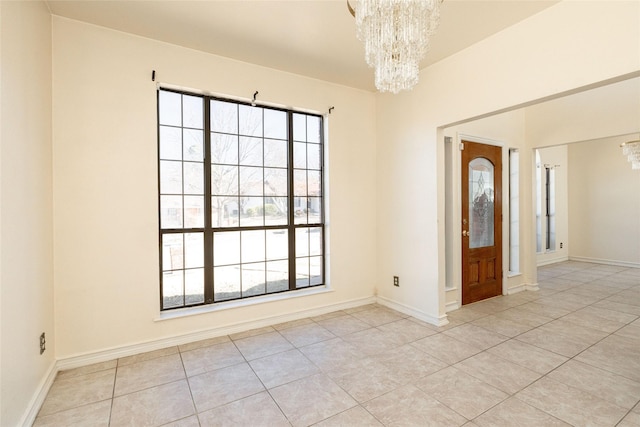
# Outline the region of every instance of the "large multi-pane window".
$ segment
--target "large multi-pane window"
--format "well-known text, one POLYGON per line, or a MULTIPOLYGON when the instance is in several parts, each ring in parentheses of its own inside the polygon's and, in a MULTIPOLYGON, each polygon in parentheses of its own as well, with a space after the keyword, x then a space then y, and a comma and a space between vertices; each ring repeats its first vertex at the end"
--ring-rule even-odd
POLYGON ((161 287, 161 309, 179 308, 292 290, 324 284, 323 165, 323 121, 321 116, 288 110, 254 106, 233 101, 166 90, 158 90, 161 287))

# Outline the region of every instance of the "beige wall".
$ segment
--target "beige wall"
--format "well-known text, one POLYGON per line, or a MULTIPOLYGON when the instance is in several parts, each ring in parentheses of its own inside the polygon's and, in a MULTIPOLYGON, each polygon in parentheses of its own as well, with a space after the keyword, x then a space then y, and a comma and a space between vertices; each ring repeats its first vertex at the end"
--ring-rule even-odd
POLYGON ((51 19, 46 5, 41 2, 0 2, 0 60, 1 64, 0 149, 0 298, 1 305, 0 377, 0 426, 15 426, 23 423, 54 363, 55 345, 53 303, 52 242, 51 89, 51 19), (39 335, 46 332, 47 349, 42 356, 39 352, 39 335))
MULTIPOLYGON (((445 311, 445 197, 445 179, 443 135, 439 128, 520 106, 624 76, 637 75, 640 69, 640 2, 571 2, 558 3, 540 13, 422 71, 419 84, 412 92, 396 96, 378 95, 378 256, 379 296, 435 322, 442 319, 445 311), (394 288, 388 279, 395 274, 403 278, 401 288, 394 288)), ((523 194, 523 216, 525 227, 522 244, 526 249, 522 260, 525 277, 535 283, 535 251, 530 251, 534 230, 530 215, 530 194, 523 194)), ((531 149, 521 152, 523 188, 531 190, 532 160, 531 149)))
MULTIPOLYGON (((597 139, 640 132, 640 76, 557 99, 532 106, 526 108, 526 138, 532 147, 543 147, 597 139)), ((640 58, 640 51, 634 55, 640 58)))
POLYGON ((570 253, 572 258, 588 261, 607 262, 640 267, 640 170, 631 170, 631 165, 622 154, 619 146, 621 142, 636 139, 640 136, 636 133, 630 135, 577 143, 568 145, 569 175, 569 207, 571 218, 569 229, 571 242, 570 253))
POLYGON ((54 206, 57 357, 61 359, 233 325, 373 297, 376 280, 376 174, 375 95, 369 93, 223 58, 54 16, 53 25, 54 76, 54 206), (157 188, 156 84, 150 80, 153 69, 161 82, 249 99, 256 90, 260 92, 258 100, 324 113, 332 106, 336 107, 328 118, 329 176, 329 278, 332 292, 298 298, 250 305, 230 310, 220 310, 195 316, 159 321, 159 284, 157 188))

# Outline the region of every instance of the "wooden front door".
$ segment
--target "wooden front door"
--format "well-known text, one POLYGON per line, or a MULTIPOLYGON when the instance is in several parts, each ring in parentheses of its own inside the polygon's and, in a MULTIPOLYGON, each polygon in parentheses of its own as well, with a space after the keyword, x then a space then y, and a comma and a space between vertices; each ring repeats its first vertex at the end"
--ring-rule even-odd
POLYGON ((502 294, 502 201, 501 197, 502 169, 502 147, 463 141, 461 168, 462 192, 462 222, 461 226, 462 240, 462 305, 467 304, 502 294))

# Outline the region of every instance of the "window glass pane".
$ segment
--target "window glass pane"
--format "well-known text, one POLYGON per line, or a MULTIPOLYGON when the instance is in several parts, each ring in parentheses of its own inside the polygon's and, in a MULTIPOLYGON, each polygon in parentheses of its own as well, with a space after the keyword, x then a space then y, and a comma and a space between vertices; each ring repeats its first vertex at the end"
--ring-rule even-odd
POLYGON ((200 162, 204 160, 203 149, 203 132, 198 130, 184 129, 184 151, 183 155, 184 160, 196 161, 200 162))
POLYGON ((493 246, 494 242, 494 166, 487 158, 477 158, 469 162, 469 234, 470 238, 469 243, 469 248, 475 248, 493 246))
POLYGON ((555 168, 547 168, 546 178, 547 180, 547 225, 547 237, 546 248, 548 251, 552 251, 556 250, 556 238, 555 215, 556 210, 555 207, 555 168))
POLYGON ((161 160, 160 163, 160 190, 161 194, 182 194, 182 162, 161 160))
POLYGON ((535 150, 536 164, 536 251, 541 254, 542 250, 542 188, 543 184, 542 179, 542 167, 540 154, 539 150, 535 150))
POLYGON ((321 163, 321 145, 317 144, 307 144, 307 164, 309 169, 319 170, 321 163))
POLYGON ((288 231, 285 229, 277 230, 266 230, 266 260, 286 260, 288 257, 288 231))
POLYGON ((210 106, 210 110, 211 117, 210 119, 211 131, 214 132, 237 134, 238 130, 238 105, 233 103, 212 100, 210 106))
POLYGON ((260 295, 266 293, 266 286, 265 265, 264 261, 259 263, 242 264, 242 297, 260 295))
POLYGON ((286 168, 288 163, 287 152, 287 142, 283 141, 268 139, 264 139, 264 166, 269 167, 273 167, 286 168))
POLYGON ((321 197, 312 197, 307 200, 308 210, 308 224, 317 224, 322 222, 321 197))
POLYGON ((317 256, 322 255, 322 241, 323 239, 322 228, 318 227, 308 228, 309 232, 309 255, 315 255, 317 256))
POLYGON ((264 191, 263 186, 263 168, 253 167, 239 167, 240 175, 240 194, 248 196, 262 196, 264 191))
POLYGON ((239 165, 258 166, 263 166, 263 143, 261 138, 240 137, 239 142, 239 165))
POLYGON ((184 302, 183 279, 184 270, 179 270, 177 271, 169 271, 163 273, 162 287, 163 295, 163 309, 183 306, 184 302))
POLYGON ((519 184, 519 153, 516 149, 509 150, 509 214, 510 218, 509 229, 509 270, 512 272, 519 272, 519 184))
POLYGON ((233 232, 214 232, 214 266, 236 264, 240 264, 240 232, 235 231, 233 232))
POLYGON ((211 136, 211 155, 212 163, 227 164, 238 164, 238 152, 239 148, 238 143, 238 135, 231 135, 212 133, 211 136))
POLYGON ((293 139, 296 141, 306 141, 306 116, 302 114, 298 114, 294 113, 293 116, 293 139))
POLYGON ((296 288, 300 288, 309 286, 309 258, 296 258, 296 288))
POLYGON ((159 91, 159 124, 164 125, 181 126, 181 95, 177 93, 165 91, 159 91))
POLYGON ((307 142, 318 143, 320 142, 320 117, 316 116, 307 116, 307 142))
POLYGON ((185 304, 190 305, 202 303, 204 302, 204 268, 197 269, 185 270, 185 304))
POLYGON ((247 136, 256 136, 263 137, 262 115, 263 109, 259 107, 255 107, 244 105, 239 105, 239 134, 247 136))
POLYGON ((212 189, 212 195, 226 195, 230 196, 237 195, 239 187, 238 178, 238 166, 212 165, 211 169, 212 189))
POLYGON ((244 227, 251 226, 264 226, 264 199, 261 197, 243 197, 239 199, 241 204, 240 211, 240 226, 244 227))
POLYGON ((307 196, 307 170, 294 170, 294 196, 307 196))
POLYGON ((308 222, 307 213, 307 197, 294 197, 294 224, 305 224, 308 222))
POLYGON ((265 197, 265 225, 288 225, 288 201, 287 197, 265 197))
POLYGON ((239 197, 234 197, 222 196, 218 197, 214 196, 212 199, 212 228, 227 227, 237 227, 239 223, 239 197))
POLYGON ((310 285, 318 285, 323 283, 322 266, 322 257, 317 256, 309 258, 310 262, 310 285))
POLYGON ((204 196, 184 196, 184 228, 200 228, 204 227, 204 196))
POLYGON ((307 171, 308 183, 308 196, 321 196, 321 175, 319 171, 307 171))
POLYGON ((220 301, 239 298, 241 297, 240 288, 240 265, 230 265, 232 266, 214 267, 214 301, 220 301))
POLYGON ((168 160, 182 160, 182 147, 181 128, 162 126, 160 128, 160 158, 168 160))
POLYGON ((163 196, 160 197, 161 221, 161 228, 166 229, 177 228, 181 228, 183 225, 182 196, 163 196))
POLYGON ((272 138, 277 139, 286 140, 287 136, 287 116, 286 112, 282 111, 268 109, 264 109, 264 136, 267 138, 272 138))
POLYGON ((253 230, 251 231, 241 231, 241 263, 247 263, 256 262, 265 260, 265 230, 253 230))
POLYGON ((185 258, 184 262, 185 268, 191 268, 204 267, 204 233, 186 233, 184 236, 184 253, 185 258))
POLYGON ((264 189, 265 195, 274 196, 287 196, 288 192, 287 185, 288 178, 287 169, 264 168, 264 185, 265 185, 264 189))
POLYGON ((309 228, 297 228, 296 231, 295 239, 296 257, 303 257, 309 255, 309 228))
POLYGON ((267 262, 266 265, 267 287, 267 293, 279 292, 288 290, 289 286, 288 281, 288 261, 275 261, 271 262, 267 262))
POLYGON ((199 97, 183 95, 183 126, 190 128, 203 129, 203 99, 199 97))
POLYGON ((307 143, 294 143, 294 168, 303 169, 307 167, 307 162, 306 164, 307 156, 307 143))
POLYGON ((183 234, 164 234, 162 237, 162 267, 163 271, 176 270, 184 268, 184 255, 183 234))
POLYGON ((204 176, 203 163, 184 162, 184 194, 204 194, 204 176))

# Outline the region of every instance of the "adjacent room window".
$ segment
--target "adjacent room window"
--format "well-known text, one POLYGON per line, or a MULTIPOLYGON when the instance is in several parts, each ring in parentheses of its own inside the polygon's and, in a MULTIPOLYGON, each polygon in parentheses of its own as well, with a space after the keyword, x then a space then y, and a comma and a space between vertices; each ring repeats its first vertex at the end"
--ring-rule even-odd
POLYGON ((543 187, 542 172, 543 164, 542 166, 539 150, 535 150, 536 168, 536 253, 543 253, 542 224, 542 189, 543 187))
POLYGON ((545 247, 546 251, 555 251, 556 247, 556 235, 555 220, 556 216, 555 199, 555 168, 545 164, 546 188, 546 201, 545 205, 546 209, 546 245, 545 247))
POLYGON ((519 151, 516 149, 510 149, 509 152, 509 272, 516 273, 520 271, 519 264, 519 255, 520 251, 519 242, 519 151))
POLYGON ((167 90, 158 90, 160 252, 161 268, 161 310, 198 305, 294 290, 324 284, 323 146, 323 116, 281 109, 254 106, 234 101, 167 90))
POLYGON ((536 249, 537 253, 556 251, 556 204, 555 195, 556 191, 555 174, 555 166, 547 164, 542 164, 539 150, 535 150, 536 162, 536 249))

